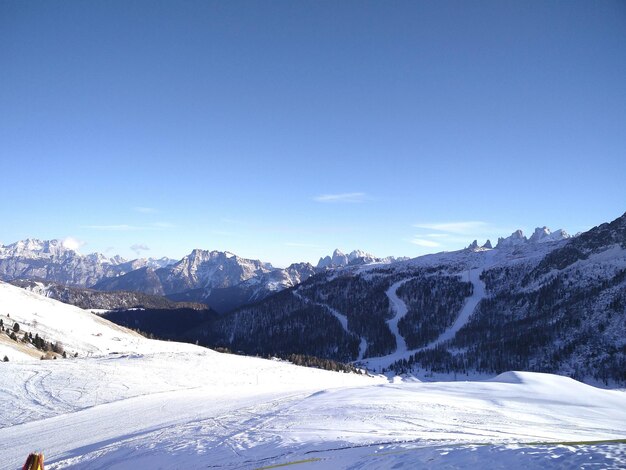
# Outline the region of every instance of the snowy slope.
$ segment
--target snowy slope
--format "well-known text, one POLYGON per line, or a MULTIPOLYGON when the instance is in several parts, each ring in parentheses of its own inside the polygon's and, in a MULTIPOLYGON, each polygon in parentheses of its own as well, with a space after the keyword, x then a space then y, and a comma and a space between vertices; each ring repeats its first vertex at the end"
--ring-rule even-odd
MULTIPOLYGON (((16 322, 20 325, 19 338, 25 331, 40 336, 48 342, 61 342, 68 353, 72 354, 77 353, 80 357, 107 354, 111 352, 126 352, 141 353, 172 350, 187 351, 192 349, 191 345, 163 342, 149 341, 136 333, 112 323, 77 307, 71 306, 16 287, 12 285, 0 282, 0 318, 8 328, 16 322)), ((8 355, 10 361, 39 359, 41 352, 22 343, 15 343, 4 334, 0 334, 0 356, 8 355)))
POLYGON ((316 458, 309 468, 389 468, 400 463, 412 469, 425 456, 438 456, 436 467, 487 465, 492 461, 506 464, 516 460, 521 468, 533 462, 528 456, 539 451, 546 455, 529 468, 564 468, 558 453, 602 457, 603 466, 625 456, 624 444, 598 449, 556 446, 535 450, 536 443, 621 439, 626 432, 626 393, 600 390, 565 378, 540 374, 508 374, 490 382, 366 384, 374 379, 304 369, 275 362, 229 356, 180 353, 163 357, 145 356, 84 359, 79 367, 75 361, 42 362, 30 365, 10 364, 2 378, 3 383, 20 381, 19 373, 27 376, 26 387, 1 388, 0 401, 3 410, 12 409, 11 422, 0 429, 1 468, 16 468, 31 449, 45 451, 49 468, 116 469, 157 468, 231 468, 248 469, 316 458), (484 456, 474 454, 477 445, 489 444, 484 456), (198 384, 197 376, 210 380, 198 384))

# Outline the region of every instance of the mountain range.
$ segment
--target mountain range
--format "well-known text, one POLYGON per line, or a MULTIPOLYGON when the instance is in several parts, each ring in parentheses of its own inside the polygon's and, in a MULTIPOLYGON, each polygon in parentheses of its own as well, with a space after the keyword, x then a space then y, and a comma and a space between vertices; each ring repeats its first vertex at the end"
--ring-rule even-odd
MULTIPOLYGON (((0 248, 0 275, 5 279, 29 277, 92 287, 99 292, 133 291, 166 297, 176 301, 202 301, 221 314, 185 312, 185 323, 170 331, 162 326, 176 320, 176 311, 169 306, 148 305, 161 311, 150 320, 150 310, 132 310, 117 314, 114 321, 150 332, 151 327, 161 336, 252 354, 285 356, 296 353, 361 364, 375 371, 450 373, 496 373, 516 369, 558 373, 584 380, 626 383, 626 229, 626 213, 619 218, 572 237, 560 229, 554 232, 541 226, 528 238, 519 230, 493 244, 488 240, 480 246, 476 240, 465 249, 408 259, 380 259, 358 250, 346 255, 337 250, 330 256, 322 258, 316 267, 304 262, 281 269, 260 261, 244 259, 227 252, 195 250, 180 260, 125 260, 93 254, 84 256, 63 247, 62 242, 29 240, 0 248)), ((46 296, 61 296, 59 289, 45 288, 46 296)))
MULTIPOLYGON (((203 303, 220 312, 226 312, 245 304, 259 300, 270 294, 299 284, 313 275, 326 269, 376 262, 382 263, 394 261, 393 257, 380 259, 357 249, 346 256, 337 249, 332 256, 321 259, 317 267, 307 263, 295 263, 285 268, 277 268, 266 262, 242 258, 232 253, 195 249, 181 260, 144 258, 127 260, 119 256, 109 257, 99 253, 83 255, 68 247, 63 240, 49 240, 27 239, 5 246, 0 245, 0 280, 8 281, 23 280, 34 280, 76 288, 87 288, 99 291, 127 291, 166 297, 173 301, 203 303)), ((59 295, 59 289, 47 289, 47 296, 59 295)), ((74 298, 65 292, 65 299, 74 298)))
POLYGON ((475 242, 464 250, 435 254, 393 263, 350 266, 321 272, 294 287, 205 322, 188 333, 189 341, 193 338, 208 346, 223 347, 251 354, 284 354, 295 351, 342 361, 354 361, 376 371, 448 373, 465 374, 471 371, 495 373, 513 369, 558 373, 589 381, 626 383, 626 219, 625 215, 573 237, 562 231, 551 232, 541 227, 528 238, 518 231, 498 242, 495 248, 475 242))
POLYGON ((144 259, 127 260, 119 256, 109 257, 99 253, 82 255, 70 247, 62 240, 49 240, 25 239, 6 246, 0 245, 0 280, 27 279, 38 279, 76 287, 90 287, 103 278, 119 276, 143 267, 161 268, 175 261, 167 258, 156 259, 150 258, 144 259))

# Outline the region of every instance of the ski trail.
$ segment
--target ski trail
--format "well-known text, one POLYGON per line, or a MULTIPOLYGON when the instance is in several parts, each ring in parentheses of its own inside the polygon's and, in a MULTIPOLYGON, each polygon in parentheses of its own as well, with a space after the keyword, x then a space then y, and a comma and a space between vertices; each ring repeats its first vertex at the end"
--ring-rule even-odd
POLYGON ((389 355, 364 359, 362 353, 356 362, 357 364, 364 365, 369 368, 380 372, 384 368, 388 367, 392 363, 407 357, 413 352, 408 350, 405 340, 400 333, 398 327, 399 321, 406 315, 408 308, 403 300, 397 296, 397 291, 400 286, 415 278, 411 277, 399 281, 391 285, 385 293, 389 299, 390 306, 395 313, 394 317, 386 322, 396 339, 396 350, 389 355))
MULTIPOLYGON (((338 320, 347 334, 359 336, 354 333, 349 329, 347 316, 341 313, 335 309, 326 304, 321 303, 313 301, 303 296, 295 289, 291 292, 299 299, 306 303, 319 306, 326 309, 330 313, 338 320)), ((360 338, 359 355, 357 360, 361 360, 367 348, 367 342, 365 338, 361 337, 360 338)))
POLYGON ((391 331, 394 335, 396 339, 396 350, 394 354, 401 354, 406 353, 407 349, 406 341, 400 333, 398 326, 399 321, 406 315, 408 309, 404 301, 397 296, 397 291, 399 287, 414 278, 410 278, 408 279, 404 279, 393 284, 389 288, 386 292, 387 297, 389 298, 390 306, 395 313, 394 317, 390 320, 387 323, 391 331))
POLYGON ((423 348, 417 350, 431 349, 444 342, 453 339, 461 328, 468 322, 470 317, 479 303, 485 296, 485 292, 486 288, 484 282, 479 278, 484 269, 484 267, 472 269, 461 275, 464 281, 472 283, 473 291, 471 296, 466 301, 454 323, 436 339, 423 348))
POLYGON ((446 341, 453 339, 461 328, 468 322, 470 317, 482 299, 486 298, 486 288, 485 284, 480 278, 483 271, 494 265, 493 264, 494 251, 489 251, 486 255, 485 261, 481 267, 470 269, 460 275, 466 282, 470 282, 474 288, 471 296, 466 301, 453 325, 445 331, 435 340, 424 347, 416 350, 421 350, 430 349, 446 341))
POLYGON ((453 324, 428 345, 411 350, 407 349, 406 343, 397 330, 398 321, 407 313, 407 305, 397 296, 396 291, 404 282, 408 282, 410 279, 401 280, 390 287, 386 292, 396 313, 395 317, 388 322, 391 331, 395 334, 398 347, 394 353, 384 356, 365 359, 361 364, 366 366, 376 371, 382 371, 398 360, 407 359, 416 352, 431 349, 444 342, 454 338, 458 332, 469 320, 472 314, 482 299, 486 297, 486 286, 480 278, 482 272, 492 266, 495 252, 487 252, 483 265, 471 269, 458 275, 473 285, 473 293, 465 302, 453 324), (404 345, 404 349, 400 350, 400 345, 404 345), (397 340, 401 337, 401 342, 397 340))

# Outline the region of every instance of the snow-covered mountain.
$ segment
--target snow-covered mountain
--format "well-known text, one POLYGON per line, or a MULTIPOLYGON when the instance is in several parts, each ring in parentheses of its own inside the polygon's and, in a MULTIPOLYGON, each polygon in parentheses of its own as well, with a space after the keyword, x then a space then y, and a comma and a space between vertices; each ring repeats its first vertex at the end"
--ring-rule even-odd
POLYGON ((373 263, 391 263, 405 258, 378 258, 359 249, 345 255, 336 249, 332 257, 321 258, 317 268, 308 263, 295 263, 283 269, 274 267, 269 263, 240 257, 232 253, 196 249, 178 261, 167 258, 127 260, 119 256, 108 257, 99 253, 83 255, 74 250, 71 243, 60 240, 46 240, 28 239, 5 246, 0 246, 0 280, 32 280, 55 283, 72 287, 92 288, 103 291, 130 291, 152 295, 167 296, 176 301, 205 303, 220 312, 226 312, 245 304, 262 299, 271 293, 296 286, 319 271, 373 263))
POLYGON ((229 252, 211 251, 196 249, 179 261, 159 269, 153 269, 149 267, 142 268, 117 277, 104 279, 97 283, 93 288, 106 291, 119 290, 127 290, 167 296, 174 300, 181 301, 203 302, 220 312, 224 312, 249 302, 261 299, 273 292, 295 286, 315 273, 314 267, 307 263, 293 264, 284 269, 274 267, 269 263, 243 258, 229 252))
POLYGON ((354 250, 347 255, 343 253, 338 249, 335 249, 332 256, 321 257, 316 267, 319 269, 325 269, 334 268, 357 265, 375 263, 389 263, 410 259, 405 257, 397 258, 393 257, 379 258, 361 250, 354 250))
POLYGON ((542 243, 555 242, 572 238, 568 233, 561 229, 552 232, 549 228, 545 227, 537 227, 529 239, 526 237, 520 229, 512 233, 509 237, 503 238, 499 238, 496 248, 508 248, 523 245, 529 243, 533 244, 538 243, 542 243))
MULTIPOLYGON (((529 239, 520 230, 500 240, 495 248, 474 243, 464 250, 440 253, 385 265, 370 264, 344 267, 322 272, 295 287, 238 310, 198 328, 194 335, 206 344, 261 354, 287 354, 294 351, 346 361, 357 361, 375 370, 413 371, 426 369, 432 372, 453 371, 464 373, 469 370, 493 373, 514 369, 561 373, 585 380, 626 383, 626 340, 623 334, 626 317, 626 219, 625 215, 572 238, 562 231, 551 232, 546 228, 538 228, 529 239)), ((336 260, 346 259, 339 252, 336 260)))
POLYGON ((174 261, 167 258, 126 260, 118 256, 110 257, 97 253, 83 255, 74 250, 69 242, 61 240, 49 240, 27 239, 6 246, 0 245, 0 280, 27 279, 37 279, 64 284, 69 286, 90 287, 102 279, 108 277, 118 276, 146 266, 155 268, 166 266, 174 261))
POLYGON ((276 268, 269 263, 239 257, 229 252, 212 251, 197 249, 178 261, 167 258, 126 260, 120 256, 108 257, 99 253, 82 255, 62 240, 48 240, 27 239, 5 246, 0 246, 0 280, 34 280, 74 287, 87 287, 105 291, 132 291, 151 295, 172 296, 176 300, 214 304, 219 311, 226 311, 251 301, 258 300, 273 292, 296 285, 315 273, 315 269, 309 263, 296 263, 284 269, 276 268))

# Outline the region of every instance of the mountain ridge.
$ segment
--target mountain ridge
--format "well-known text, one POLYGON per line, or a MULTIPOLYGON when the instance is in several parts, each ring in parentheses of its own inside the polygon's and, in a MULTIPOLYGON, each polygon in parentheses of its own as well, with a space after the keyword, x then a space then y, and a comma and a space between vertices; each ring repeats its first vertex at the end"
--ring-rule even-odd
POLYGON ((357 265, 322 271, 297 286, 238 309, 195 329, 188 336, 210 347, 218 346, 260 355, 300 352, 343 361, 357 361, 379 372, 409 373, 418 369, 441 373, 466 373, 470 370, 486 373, 498 373, 508 370, 526 370, 564 374, 582 380, 626 384, 626 340, 623 336, 623 326, 626 319, 626 219, 626 214, 572 238, 559 230, 554 238, 542 227, 528 239, 518 230, 491 249, 473 244, 462 250, 433 254, 385 265, 357 265), (399 315, 394 302, 407 307, 399 315), (401 342, 406 342, 406 350, 398 351, 401 342))
MULTIPOLYGON (((331 256, 321 257, 316 266, 306 263, 294 263, 285 268, 277 268, 266 262, 240 257, 228 251, 207 250, 196 248, 179 260, 167 258, 142 258, 127 260, 117 255, 108 257, 100 253, 80 254, 70 240, 42 240, 31 238, 0 247, 0 279, 7 281, 19 279, 42 280, 72 287, 89 288, 108 292, 115 291, 133 291, 150 295, 165 296, 174 301, 202 302, 223 313, 245 304, 260 300, 275 292, 296 286, 319 272, 369 265, 385 265, 410 261, 408 257, 391 257, 380 258, 357 248, 346 255, 336 248, 331 256)), ((500 238, 495 248, 523 249, 527 244, 550 243, 568 238, 567 234, 561 230, 553 232, 545 227, 537 228, 530 238, 525 237, 520 229, 507 238, 500 238)), ((475 240, 468 249, 491 249, 491 244, 488 240, 481 248, 475 240)))

